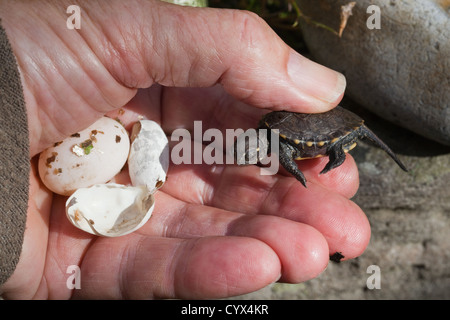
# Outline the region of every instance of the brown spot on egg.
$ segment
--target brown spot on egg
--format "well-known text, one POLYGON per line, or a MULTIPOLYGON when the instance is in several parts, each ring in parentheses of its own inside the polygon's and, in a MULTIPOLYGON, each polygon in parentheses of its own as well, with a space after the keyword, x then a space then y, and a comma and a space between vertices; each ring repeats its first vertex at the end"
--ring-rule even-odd
POLYGON ((159 189, 160 188, 161 188, 164 183, 163 181, 159 180, 158 180, 155 186, 155 187, 159 189))
POLYGON ((51 162, 52 163, 56 161, 56 156, 59 154, 56 152, 52 152, 52 156, 48 157, 46 160, 46 165, 48 168, 52 168, 51 162))

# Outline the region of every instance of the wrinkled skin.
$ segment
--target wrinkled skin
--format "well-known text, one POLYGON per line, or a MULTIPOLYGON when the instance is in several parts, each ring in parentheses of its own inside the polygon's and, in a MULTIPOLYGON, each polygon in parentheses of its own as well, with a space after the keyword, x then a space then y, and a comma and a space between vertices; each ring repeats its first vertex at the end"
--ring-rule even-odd
MULTIPOLYGON (((77 31, 66 29, 66 9, 73 1, 0 1, 0 15, 19 64, 29 119, 31 162, 29 210, 22 254, 14 274, 0 289, 4 297, 13 299, 122 298, 211 298, 231 296, 254 291, 276 281, 298 283, 315 277, 326 268, 330 254, 340 251, 348 259, 361 255, 368 243, 371 232, 367 219, 359 207, 349 200, 357 191, 358 173, 353 159, 348 157, 343 165, 326 175, 318 176, 323 160, 303 161, 300 165, 310 184, 307 190, 283 171, 274 176, 260 176, 257 166, 191 165, 171 166, 166 183, 156 196, 156 206, 151 222, 136 232, 120 238, 101 238, 84 233, 70 225, 64 214, 65 198, 51 193, 40 182, 36 174, 36 155, 45 148, 88 126, 105 113, 117 117, 129 128, 139 114, 158 121, 167 133, 179 127, 192 128, 193 120, 203 120, 203 129, 249 128, 254 126, 266 110, 276 110, 279 106, 295 112, 323 112, 336 106, 342 97, 345 85, 343 77, 298 55, 282 42, 267 25, 253 14, 227 10, 185 8, 149 0, 114 1, 81 1, 82 27, 77 31), (66 284, 70 264, 81 268, 81 289, 68 289, 66 284)), ((124 172, 116 181, 126 182, 127 178, 124 172)))

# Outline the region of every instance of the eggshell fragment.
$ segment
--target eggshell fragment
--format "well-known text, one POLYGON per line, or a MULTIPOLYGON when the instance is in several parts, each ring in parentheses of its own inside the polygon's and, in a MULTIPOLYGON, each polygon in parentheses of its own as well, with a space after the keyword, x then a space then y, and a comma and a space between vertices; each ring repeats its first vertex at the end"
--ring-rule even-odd
POLYGON ((124 127, 117 121, 107 117, 103 117, 84 130, 74 134, 63 141, 58 143, 42 152, 39 158, 39 173, 42 181, 51 191, 63 195, 69 195, 79 188, 83 188, 98 184, 107 182, 120 172, 126 161, 128 156, 130 145, 128 134, 124 127))
POLYGON ((141 120, 133 126, 131 137, 131 146, 128 161, 128 168, 131 181, 134 186, 141 186, 145 185, 149 189, 150 193, 154 193, 157 189, 161 188, 166 180, 169 164, 169 147, 168 140, 164 132, 157 122, 149 120, 141 120))
POLYGON ((110 237, 115 237, 128 234, 140 228, 147 222, 151 215, 154 207, 154 196, 150 194, 145 186, 139 187, 128 186, 110 183, 95 185, 91 187, 78 189, 66 202, 66 215, 73 225, 82 230, 95 235, 110 237))

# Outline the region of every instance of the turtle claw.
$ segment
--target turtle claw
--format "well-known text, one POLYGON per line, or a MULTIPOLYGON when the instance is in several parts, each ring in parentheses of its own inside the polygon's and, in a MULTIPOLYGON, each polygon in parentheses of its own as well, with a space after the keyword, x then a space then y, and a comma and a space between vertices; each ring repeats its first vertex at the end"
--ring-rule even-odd
POLYGON ((301 182, 304 187, 307 188, 306 183, 307 180, 306 179, 301 171, 297 169, 297 172, 296 173, 292 173, 297 180, 301 182))
POLYGON ((319 174, 325 174, 331 170, 341 165, 342 165, 345 160, 346 156, 342 146, 335 146, 335 147, 331 149, 329 156, 329 161, 324 168, 319 174))
POLYGON ((280 146, 279 161, 282 166, 300 182, 301 182, 304 187, 307 188, 306 183, 307 181, 305 177, 302 172, 298 169, 298 165, 297 164, 294 160, 295 156, 295 150, 288 144, 281 142, 280 141, 280 146))

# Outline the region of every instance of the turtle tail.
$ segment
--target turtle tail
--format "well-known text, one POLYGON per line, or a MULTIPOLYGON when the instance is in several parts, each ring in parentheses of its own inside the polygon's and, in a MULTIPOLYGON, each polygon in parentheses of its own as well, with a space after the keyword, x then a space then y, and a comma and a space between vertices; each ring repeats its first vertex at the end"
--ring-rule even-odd
POLYGON ((371 131, 367 126, 363 125, 362 125, 360 129, 363 137, 368 139, 374 143, 377 146, 383 150, 398 164, 400 168, 406 172, 408 172, 407 168, 405 166, 395 154, 381 139, 376 136, 376 134, 371 131))

